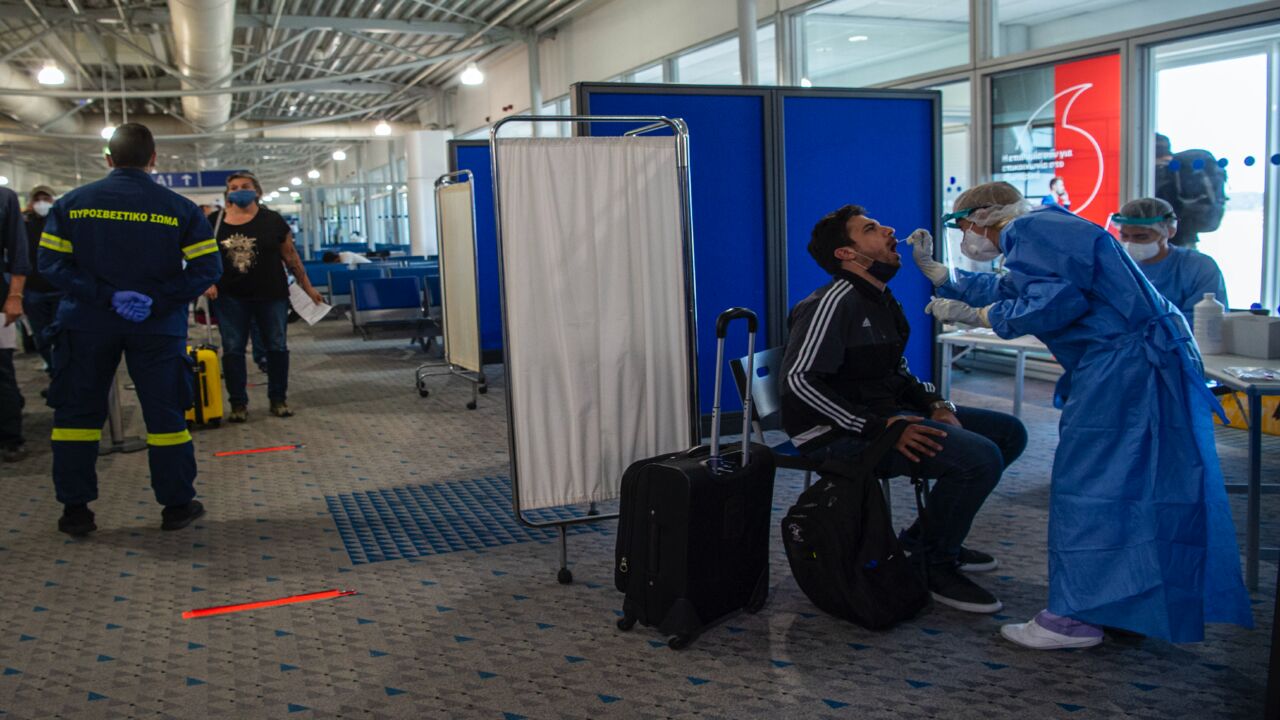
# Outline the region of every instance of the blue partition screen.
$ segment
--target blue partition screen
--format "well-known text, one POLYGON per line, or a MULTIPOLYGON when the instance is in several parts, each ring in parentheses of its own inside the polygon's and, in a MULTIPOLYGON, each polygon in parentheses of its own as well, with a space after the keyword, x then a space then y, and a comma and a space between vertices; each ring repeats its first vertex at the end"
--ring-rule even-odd
MULTIPOLYGON (((626 93, 588 92, 586 107, 590 115, 656 115, 683 119, 689 127, 698 329, 698 372, 701 412, 710 413, 713 401, 715 369, 715 320, 720 312, 736 305, 754 310, 761 320, 757 348, 763 350, 767 319, 766 264, 767 249, 766 182, 766 131, 768 100, 765 94, 671 94, 630 91, 626 93)), ((747 354, 745 328, 737 325, 730 330, 725 353, 726 360, 747 354)), ((722 408, 727 411, 742 409, 731 373, 725 369, 722 387, 722 408)), ((622 124, 594 123, 591 132, 597 135, 618 135, 630 128, 622 124)))
POLYGON ((916 227, 934 232, 937 223, 935 193, 935 103, 929 99, 782 95, 781 117, 784 149, 787 305, 788 309, 832 278, 808 255, 807 246, 813 226, 821 217, 845 204, 863 205, 869 216, 897 230, 903 267, 888 285, 902 305, 912 330, 905 356, 913 372, 923 380, 933 379, 933 320, 923 312, 933 287, 917 270, 905 239, 916 227))
POLYGON ((503 342, 500 290, 490 150, 487 144, 459 144, 453 144, 454 160, 453 171, 470 170, 473 176, 473 195, 476 215, 478 291, 481 348, 485 352, 502 350, 503 342))

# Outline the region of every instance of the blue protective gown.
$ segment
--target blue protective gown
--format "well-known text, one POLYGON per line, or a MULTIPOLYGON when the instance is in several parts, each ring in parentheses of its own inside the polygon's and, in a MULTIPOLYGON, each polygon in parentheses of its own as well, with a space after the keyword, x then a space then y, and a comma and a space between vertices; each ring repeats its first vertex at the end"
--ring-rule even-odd
POLYGON ((1052 471, 1049 531, 1049 611, 1096 625, 1116 627, 1175 642, 1202 641, 1205 622, 1225 622, 1253 626, 1233 525, 1214 443, 1211 408, 1220 409, 1204 385, 1199 354, 1182 314, 1154 290, 1117 242, 1101 228, 1058 207, 1046 206, 1011 222, 1001 234, 1007 275, 961 272, 937 294, 979 307, 991 305, 988 315, 995 332, 1004 339, 1033 334, 1051 350, 1065 371, 1055 394, 1062 409, 1060 439, 1052 471))
POLYGON ((1214 293, 1218 302, 1229 308, 1224 278, 1216 262, 1210 257, 1190 248, 1170 246, 1168 255, 1157 263, 1143 263, 1138 266, 1157 291, 1179 308, 1190 324, 1193 320, 1194 305, 1202 300, 1205 293, 1214 293))

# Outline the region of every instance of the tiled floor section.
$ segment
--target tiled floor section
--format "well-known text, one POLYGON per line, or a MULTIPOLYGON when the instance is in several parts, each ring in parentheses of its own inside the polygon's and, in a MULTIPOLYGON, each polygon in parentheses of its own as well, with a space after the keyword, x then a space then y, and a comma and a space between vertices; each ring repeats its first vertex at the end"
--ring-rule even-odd
MULTIPOLYGON (((969 544, 997 553, 1003 567, 983 579, 1007 604, 1004 615, 979 617, 939 608, 889 632, 870 632, 817 613, 796 588, 775 538, 772 595, 762 614, 732 618, 682 653, 671 652, 650 630, 621 634, 612 626, 621 598, 611 585, 612 523, 569 538, 576 584, 556 584, 556 543, 546 539, 371 562, 349 555, 326 498, 381 497, 391 504, 405 488, 437 488, 504 476, 508 468, 501 383, 469 413, 466 384, 438 378, 430 398, 420 399, 412 386, 416 354, 395 342, 361 343, 343 322, 326 322, 313 329, 292 325, 294 418, 282 421, 265 414, 265 387, 254 388, 250 423, 197 433, 201 493, 210 515, 187 532, 161 533, 143 454, 112 456, 100 462, 99 533, 77 542, 58 534, 46 443, 52 414, 36 398, 37 374, 30 357, 19 359, 29 396, 29 433, 38 452, 19 465, 0 467, 0 718, 257 717, 449 718, 1013 718, 1252 718, 1260 716, 1277 567, 1264 563, 1262 591, 1254 595, 1257 630, 1215 627, 1204 644, 1179 646, 1121 638, 1085 652, 1036 653, 1013 648, 997 636, 1000 623, 1027 618, 1044 605, 1046 500, 1057 418, 1044 383, 1029 383, 1026 413, 1032 447, 1010 471, 977 520, 969 544), (348 587, 359 596, 184 622, 183 609, 348 587), (295 451, 214 459, 215 451, 304 443, 295 451)), ((957 400, 1007 408, 1008 378, 957 375, 957 400)), ((1238 481, 1245 465, 1241 434, 1224 431, 1223 466, 1238 481)), ((799 474, 781 473, 775 510, 781 512, 799 490, 799 474)), ((1264 540, 1280 540, 1273 497, 1264 505, 1264 540)), ((1267 475, 1280 476, 1276 442, 1268 442, 1267 475)), ((904 484, 895 504, 902 525, 910 506, 904 484)))

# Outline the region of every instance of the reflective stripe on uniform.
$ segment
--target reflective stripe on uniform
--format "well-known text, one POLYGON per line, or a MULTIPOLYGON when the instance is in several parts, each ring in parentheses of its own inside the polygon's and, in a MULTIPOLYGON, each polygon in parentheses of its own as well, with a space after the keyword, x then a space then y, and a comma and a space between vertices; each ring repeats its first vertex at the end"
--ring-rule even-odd
POLYGON ((54 441, 83 442, 96 442, 101 441, 102 429, 64 428, 53 427, 51 438, 54 441))
POLYGON ((179 432, 167 433, 147 433, 147 444, 154 446, 170 446, 184 444, 192 441, 189 430, 183 430, 179 432))
POLYGON ((72 243, 47 232, 42 232, 40 246, 54 251, 66 253, 73 253, 73 248, 72 243))
POLYGON ((216 239, 207 239, 182 248, 183 254, 188 261, 218 251, 218 247, 216 239))

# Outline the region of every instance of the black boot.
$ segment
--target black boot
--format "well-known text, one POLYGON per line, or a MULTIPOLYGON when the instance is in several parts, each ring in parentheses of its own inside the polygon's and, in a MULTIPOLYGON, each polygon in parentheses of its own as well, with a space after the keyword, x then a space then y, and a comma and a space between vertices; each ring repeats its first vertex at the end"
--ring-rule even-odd
POLYGON ((184 528, 197 518, 201 517, 204 513, 203 505, 197 500, 191 500, 188 504, 177 506, 166 506, 162 512, 162 530, 169 531, 178 530, 184 528))
POLYGON ((74 537, 82 537, 97 529, 94 513, 88 508, 87 504, 64 505, 64 512, 58 522, 58 530, 74 537))

